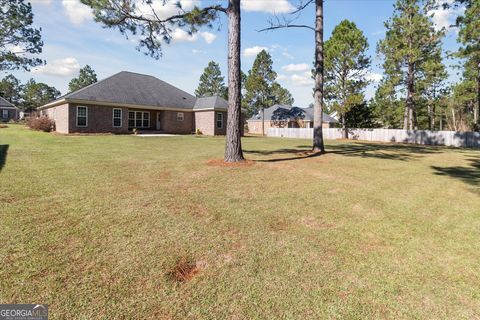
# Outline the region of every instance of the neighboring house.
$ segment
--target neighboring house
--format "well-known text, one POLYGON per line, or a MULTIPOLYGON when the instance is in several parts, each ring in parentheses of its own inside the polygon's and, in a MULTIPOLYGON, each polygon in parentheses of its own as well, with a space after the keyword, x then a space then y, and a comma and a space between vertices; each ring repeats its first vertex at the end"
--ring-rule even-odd
MULTIPOLYGON (((264 129, 266 134, 269 128, 313 128, 313 107, 305 108, 276 104, 271 107, 264 109, 264 117, 261 111, 247 120, 249 133, 262 134, 262 123, 264 118, 264 129)), ((323 122, 322 127, 327 128, 335 127, 338 123, 338 121, 327 114, 323 112, 323 122)))
POLYGON ((2 97, 0 97, 0 121, 5 122, 7 122, 11 120, 17 121, 18 120, 20 109, 15 106, 2 97))
POLYGON ((62 133, 127 133, 133 129, 146 130, 178 134, 190 134, 198 130, 207 135, 226 135, 227 108, 228 102, 219 97, 197 98, 167 83, 152 76, 123 71, 112 76, 83 88, 65 95, 39 108, 42 114, 55 120, 56 131, 62 133))

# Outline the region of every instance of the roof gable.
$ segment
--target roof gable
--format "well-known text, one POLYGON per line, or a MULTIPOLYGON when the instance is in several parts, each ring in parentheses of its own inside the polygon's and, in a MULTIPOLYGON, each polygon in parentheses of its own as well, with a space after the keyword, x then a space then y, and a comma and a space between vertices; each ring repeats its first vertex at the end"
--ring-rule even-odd
POLYGON ((8 101, 2 97, 0 95, 0 107, 16 108, 15 106, 8 101))
POLYGON ((196 98, 188 93, 155 77, 126 71, 122 71, 112 76, 78 90, 65 95, 59 99, 83 100, 87 101, 137 105, 191 109, 194 107, 196 98))
POLYGON ((209 109, 211 108, 228 110, 228 102, 224 99, 218 96, 212 96, 210 97, 203 97, 197 98, 194 107, 194 109, 209 109))

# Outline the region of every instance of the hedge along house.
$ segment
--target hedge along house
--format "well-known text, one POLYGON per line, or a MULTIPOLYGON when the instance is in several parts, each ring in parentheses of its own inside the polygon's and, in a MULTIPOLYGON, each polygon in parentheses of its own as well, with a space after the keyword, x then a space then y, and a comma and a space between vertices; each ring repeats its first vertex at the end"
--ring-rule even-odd
POLYGON ((15 106, 2 97, 0 97, 0 121, 5 122, 7 122, 11 120, 16 121, 18 121, 20 109, 15 106))
POLYGON ((91 85, 65 95, 39 108, 41 114, 47 116, 55 121, 56 131, 60 133, 127 133, 134 129, 177 134, 189 134, 199 130, 204 134, 211 135, 226 135, 227 101, 219 97, 197 98, 159 79, 152 76, 123 71, 91 85))
MULTIPOLYGON (((247 121, 249 133, 258 134, 262 134, 262 122, 266 134, 269 128, 313 128, 313 117, 314 111, 313 107, 305 108, 300 108, 300 107, 277 104, 264 109, 264 115, 261 111, 250 118, 247 121)), ((337 126, 338 122, 337 120, 325 113, 323 113, 323 119, 322 128, 331 128, 337 126)))

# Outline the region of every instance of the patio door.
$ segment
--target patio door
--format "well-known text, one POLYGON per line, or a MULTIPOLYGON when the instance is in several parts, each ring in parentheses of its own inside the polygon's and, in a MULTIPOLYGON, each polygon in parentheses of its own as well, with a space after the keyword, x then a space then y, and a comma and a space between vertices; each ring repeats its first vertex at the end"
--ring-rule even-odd
POLYGON ((161 130, 161 112, 157 112, 156 126, 156 130, 159 131, 161 130))

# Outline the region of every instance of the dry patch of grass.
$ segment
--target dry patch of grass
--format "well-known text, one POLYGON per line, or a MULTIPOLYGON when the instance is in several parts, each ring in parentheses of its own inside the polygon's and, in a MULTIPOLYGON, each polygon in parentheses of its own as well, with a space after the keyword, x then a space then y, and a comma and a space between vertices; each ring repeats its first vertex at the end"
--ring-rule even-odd
POLYGON ((254 166, 255 162, 250 160, 246 160, 238 162, 226 162, 222 159, 211 159, 206 162, 207 166, 220 167, 249 167, 254 166))
POLYGON ((169 278, 175 282, 184 283, 190 281, 194 276, 200 272, 200 269, 196 262, 190 257, 186 256, 181 256, 183 257, 178 258, 175 265, 172 269, 168 274, 169 278))

